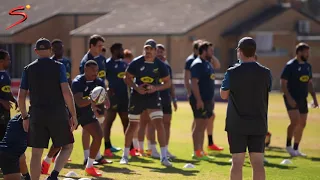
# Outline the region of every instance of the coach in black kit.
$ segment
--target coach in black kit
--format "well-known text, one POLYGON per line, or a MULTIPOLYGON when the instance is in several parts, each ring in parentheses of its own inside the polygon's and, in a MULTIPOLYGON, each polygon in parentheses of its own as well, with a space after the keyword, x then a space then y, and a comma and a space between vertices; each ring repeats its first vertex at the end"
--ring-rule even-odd
POLYGON ((222 99, 228 99, 228 104, 226 122, 226 130, 228 134, 228 138, 230 149, 232 156, 231 180, 238 179, 242 176, 242 169, 245 158, 246 150, 248 148, 251 164, 253 168, 253 180, 265 180, 264 159, 264 154, 265 138, 268 129, 267 122, 268 104, 269 92, 271 89, 271 73, 269 69, 256 62, 255 58, 256 44, 254 40, 248 36, 240 40, 238 44, 237 53, 240 63, 228 69, 223 80, 220 92, 222 99))
POLYGON ((20 108, 23 121, 23 126, 26 132, 28 132, 28 146, 32 147, 32 154, 30 166, 31 172, 31 179, 39 179, 41 170, 41 159, 44 148, 48 148, 48 144, 51 137, 54 147, 63 147, 57 157, 54 169, 48 179, 56 180, 59 173, 67 161, 72 151, 74 139, 72 132, 77 125, 76 113, 72 94, 67 79, 65 66, 61 63, 50 58, 51 52, 51 45, 50 41, 44 38, 40 38, 36 43, 35 53, 40 57, 25 67, 22 76, 18 97, 18 103, 20 108), (30 102, 31 106, 29 110, 30 116, 27 114, 26 103, 26 98, 29 90, 30 102), (73 118, 69 119, 68 108, 72 117, 73 118))

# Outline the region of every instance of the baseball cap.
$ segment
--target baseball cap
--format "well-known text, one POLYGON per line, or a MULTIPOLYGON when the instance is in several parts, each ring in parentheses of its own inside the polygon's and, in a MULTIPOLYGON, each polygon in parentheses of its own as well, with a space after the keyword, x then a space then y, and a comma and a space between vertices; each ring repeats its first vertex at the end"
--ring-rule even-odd
POLYGON ((150 39, 148 39, 145 43, 144 48, 150 46, 148 47, 155 48, 156 48, 157 44, 155 41, 156 40, 150 39))
POLYGON ((45 38, 41 38, 37 40, 36 45, 36 50, 46 50, 51 49, 51 42, 47 39, 45 38))
POLYGON ((241 39, 238 43, 238 45, 236 49, 245 49, 252 48, 256 49, 256 43, 254 39, 250 37, 245 37, 241 39))
POLYGON ((165 49, 165 46, 162 44, 157 44, 156 47, 158 48, 165 49))

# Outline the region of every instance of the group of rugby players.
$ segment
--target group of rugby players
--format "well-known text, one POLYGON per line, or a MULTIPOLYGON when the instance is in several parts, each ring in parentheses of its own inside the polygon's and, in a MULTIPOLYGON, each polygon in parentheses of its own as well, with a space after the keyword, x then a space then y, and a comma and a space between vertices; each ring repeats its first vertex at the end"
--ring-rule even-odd
MULTIPOLYGON (((149 39, 144 43, 143 55, 134 58, 130 50, 124 50, 122 43, 113 43, 110 48, 111 57, 106 59, 106 50, 104 46, 105 39, 99 35, 92 35, 89 41, 89 49, 80 62, 80 74, 71 81, 71 62, 63 56, 64 50, 62 41, 57 39, 52 41, 49 47, 53 55, 51 59, 62 63, 65 68, 66 77, 73 94, 76 110, 77 121, 82 127, 82 142, 84 153, 85 172, 92 176, 99 176, 103 175, 93 165, 113 163, 103 157, 112 158, 114 153, 122 149, 113 146, 110 139, 112 125, 118 113, 121 120, 125 137, 125 145, 120 164, 128 164, 129 156, 149 156, 160 159, 162 166, 172 166, 170 159, 176 157, 168 151, 170 135, 170 126, 172 115, 172 103, 175 111, 178 109, 174 86, 172 85, 172 71, 165 55, 165 45, 157 44, 153 39, 149 39), (90 92, 97 86, 101 86, 107 89, 106 101, 102 104, 98 105, 90 99, 90 92), (105 149, 103 155, 99 152, 103 136, 105 141, 105 149), (156 149, 155 131, 157 136, 160 147, 160 153, 156 149), (148 142, 148 149, 144 151, 144 138, 146 134, 148 142), (90 145, 90 135, 93 139, 90 145)), ((196 40, 193 44, 193 53, 187 58, 184 73, 184 80, 190 104, 193 111, 194 119, 192 126, 192 134, 194 149, 193 159, 211 159, 203 149, 205 129, 207 130, 208 138, 208 150, 219 151, 224 150, 213 142, 213 123, 215 116, 213 111, 214 107, 215 70, 220 68, 220 62, 214 55, 214 48, 212 43, 204 40, 196 40)), ((10 78, 5 71, 10 65, 10 55, 5 51, 1 51, 0 62, 1 86, 1 91, 7 94, 0 94, 0 99, 2 118, 0 129, 3 138, 10 116, 10 101, 15 103, 17 108, 17 103, 10 90, 10 78)), ((48 174, 49 169, 62 148, 52 145, 48 153, 42 162, 41 174, 48 174)), ((20 171, 27 180, 29 176, 24 156, 20 160, 20 171)), ((55 179, 59 172, 54 170, 48 179, 55 179)), ((4 175, 16 172, 2 168, 4 175)), ((42 39, 40 47, 48 47, 42 45, 49 41, 42 39)), ((20 89, 28 89, 23 81, 20 89)), ((6 137, 2 143, 6 145, 10 137, 6 137)), ((17 119, 22 118, 18 114, 17 119)))
MULTIPOLYGON (((80 63, 80 74, 71 81, 71 62, 63 56, 64 52, 63 41, 56 39, 51 42, 52 55, 51 59, 60 62, 64 65, 67 81, 71 88, 73 94, 77 115, 78 124, 82 126, 82 141, 84 153, 84 160, 85 170, 88 175, 95 176, 102 176, 92 165, 112 163, 112 161, 104 159, 112 157, 114 152, 120 151, 122 149, 112 145, 110 138, 111 127, 118 113, 121 120, 125 137, 125 147, 119 164, 128 164, 129 156, 150 156, 154 158, 160 158, 162 166, 173 166, 168 159, 176 157, 168 151, 170 135, 170 124, 172 116, 172 103, 175 111, 178 109, 174 86, 171 86, 172 75, 172 71, 165 55, 165 46, 157 43, 152 39, 147 40, 144 45, 143 55, 139 56, 134 59, 130 50, 124 49, 121 43, 114 43, 110 48, 111 57, 106 59, 106 50, 104 46, 105 39, 99 35, 92 35, 89 41, 89 50, 84 56, 80 63), (96 105, 90 98, 90 93, 96 86, 101 86, 107 89, 107 99, 103 105, 96 105), (105 147, 104 156, 101 155, 99 151, 103 136, 105 147), (160 154, 156 147, 155 132, 157 132, 157 136, 160 147, 160 154), (146 134, 148 142, 148 148, 144 152, 144 138, 146 134), (90 135, 93 139, 90 145, 90 135)), ((195 151, 194 158, 202 158, 201 153, 205 153, 202 147, 198 149, 198 144, 203 144, 204 137, 197 138, 204 130, 207 126, 205 121, 196 121, 196 118, 192 126, 194 136, 195 151)), ((57 156, 61 150, 61 147, 55 147, 53 144, 42 162, 41 174, 48 174, 51 163, 55 161, 57 156)), ((192 76, 192 61, 197 59, 198 49, 202 41, 199 40, 194 43, 194 53, 191 58, 187 58, 186 78, 190 78, 186 85, 188 92, 188 96, 192 97, 190 81, 192 76)), ((207 129, 209 142, 208 148, 211 150, 223 150, 223 148, 216 146, 212 141, 213 114, 205 118, 211 119, 207 129)), ((212 45, 208 45, 206 41, 202 49, 205 58, 209 58, 213 57, 213 52, 212 45)), ((2 102, 3 106, 9 109, 10 101, 17 104, 10 90, 10 82, 8 82, 10 96, 8 101, 2 102)), ((213 58, 212 63, 213 67, 219 68, 221 63, 215 58, 213 58)), ((5 132, 6 126, 10 118, 9 112, 3 127, 1 132, 5 132)), ((26 164, 25 159, 20 158, 20 168, 26 164)), ((46 39, 38 40, 40 47, 43 43, 46 47, 46 39)), ((55 179, 57 172, 49 176, 49 179, 55 179)), ((23 81, 20 89, 28 89, 23 81)), ((214 83, 214 75, 210 75, 210 81, 214 83)), ((11 81, 6 72, 0 72, 5 74, 5 78, 11 81)), ((28 179, 27 167, 25 170, 25 178, 28 179)), ((10 55, 4 51, 4 59, 10 55)), ((4 68, 7 69, 10 63, 10 59, 4 68)), ((17 120, 22 116, 15 116, 17 120)), ((210 112, 214 111, 212 106, 210 112)), ((210 92, 212 97, 214 92, 210 92)))

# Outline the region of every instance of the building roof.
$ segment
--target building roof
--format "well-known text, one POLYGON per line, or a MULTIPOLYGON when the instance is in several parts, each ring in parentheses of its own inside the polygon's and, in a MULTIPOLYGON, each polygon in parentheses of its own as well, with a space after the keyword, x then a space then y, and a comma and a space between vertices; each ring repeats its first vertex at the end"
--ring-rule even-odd
POLYGON ((305 13, 294 8, 285 8, 279 5, 275 5, 265 9, 265 10, 256 14, 242 22, 240 22, 234 26, 228 29, 224 32, 223 31, 222 36, 226 36, 233 35, 237 36, 247 32, 261 25, 267 21, 279 15, 288 10, 292 9, 303 15, 312 20, 315 21, 320 24, 320 21, 319 21, 313 17, 305 13))
POLYGON ((159 34, 182 34, 187 32, 205 22, 217 16, 223 12, 245 1, 246 0, 135 0, 134 3, 122 8, 112 10, 111 12, 88 23, 70 32, 71 35, 75 35, 82 36, 94 34, 109 35, 136 35, 159 34))
POLYGON ((59 15, 89 14, 94 14, 103 15, 107 13, 112 9, 121 7, 125 4, 125 0, 40 0, 3 0, 0 7, 0 22, 1 26, 0 31, 0 36, 6 36, 14 34, 24 29, 34 25, 42 22, 54 16, 59 15), (14 27, 8 30, 5 29, 15 22, 21 19, 21 16, 9 16, 8 14, 9 10, 15 7, 20 6, 26 6, 28 2, 32 7, 28 10, 23 10, 28 16, 27 20, 21 24, 14 27))

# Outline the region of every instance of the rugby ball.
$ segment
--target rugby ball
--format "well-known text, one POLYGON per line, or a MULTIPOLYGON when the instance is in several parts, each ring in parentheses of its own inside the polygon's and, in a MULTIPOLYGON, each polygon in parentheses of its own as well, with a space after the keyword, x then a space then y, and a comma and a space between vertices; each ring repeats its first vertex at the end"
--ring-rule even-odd
POLYGON ((106 91, 103 87, 99 86, 98 86, 96 87, 92 90, 92 91, 90 95, 92 101, 97 105, 104 103, 106 96, 106 91))

